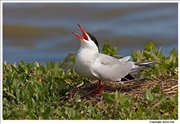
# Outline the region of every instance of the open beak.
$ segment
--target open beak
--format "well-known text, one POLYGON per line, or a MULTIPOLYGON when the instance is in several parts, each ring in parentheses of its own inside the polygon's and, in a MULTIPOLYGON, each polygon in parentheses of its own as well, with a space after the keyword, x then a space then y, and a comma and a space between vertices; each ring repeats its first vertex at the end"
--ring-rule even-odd
POLYGON ((86 39, 84 40, 88 40, 87 34, 85 30, 84 31, 83 27, 78 24, 78 25, 80 28, 84 37, 83 37, 78 34, 74 32, 71 32, 80 39, 82 40, 86 39))

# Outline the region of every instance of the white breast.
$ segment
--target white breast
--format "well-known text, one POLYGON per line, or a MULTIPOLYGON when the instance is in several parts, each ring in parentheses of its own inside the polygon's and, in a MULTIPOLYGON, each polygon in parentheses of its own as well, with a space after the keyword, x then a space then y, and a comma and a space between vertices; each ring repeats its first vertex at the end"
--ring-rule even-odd
POLYGON ((93 79, 97 79, 97 77, 95 77, 92 73, 92 66, 95 60, 96 54, 91 51, 92 52, 86 51, 82 51, 82 50, 78 52, 76 57, 75 64, 75 70, 79 75, 89 78, 93 79), (92 55, 93 54, 95 55, 92 55))

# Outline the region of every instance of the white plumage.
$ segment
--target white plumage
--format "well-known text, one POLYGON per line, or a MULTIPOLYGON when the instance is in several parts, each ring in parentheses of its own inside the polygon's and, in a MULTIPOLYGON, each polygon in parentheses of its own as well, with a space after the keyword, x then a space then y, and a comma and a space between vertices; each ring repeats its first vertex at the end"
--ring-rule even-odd
MULTIPOLYGON (((79 38, 81 43, 80 48, 78 51, 76 58, 75 65, 75 71, 82 76, 84 76, 93 79, 98 79, 103 81, 104 82, 118 82, 128 74, 131 72, 138 71, 136 70, 141 70, 152 65, 154 65, 154 62, 138 63, 137 64, 131 61, 129 61, 130 57, 130 56, 125 57, 121 59, 117 59, 113 57, 103 54, 99 53, 97 43, 95 45, 95 42, 97 42, 94 36, 91 39, 92 35, 91 34, 86 32, 82 27, 83 26, 78 25, 80 28, 82 32, 84 37, 81 36, 73 32, 73 34, 79 38)), ((104 86, 105 88, 105 83, 104 86)))

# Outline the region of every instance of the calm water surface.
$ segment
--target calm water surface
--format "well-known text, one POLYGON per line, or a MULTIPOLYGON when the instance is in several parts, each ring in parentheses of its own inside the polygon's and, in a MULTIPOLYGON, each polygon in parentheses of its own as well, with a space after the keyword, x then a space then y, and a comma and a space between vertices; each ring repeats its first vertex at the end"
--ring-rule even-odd
POLYGON ((26 62, 33 62, 37 61, 43 63, 50 61, 58 62, 63 60, 69 52, 75 52, 79 49, 80 43, 78 39, 71 33, 74 32, 82 34, 77 24, 82 25, 85 29, 87 31, 95 35, 98 40, 101 47, 107 39, 112 46, 116 46, 119 51, 119 54, 123 56, 131 55, 131 50, 143 50, 145 44, 152 40, 155 44, 157 48, 162 47, 163 53, 168 56, 170 51, 174 47, 178 48, 178 4, 174 3, 175 4, 167 3, 166 4, 160 3, 90 3, 3 3, 3 61, 7 61, 9 63, 17 63, 22 60, 26 62))

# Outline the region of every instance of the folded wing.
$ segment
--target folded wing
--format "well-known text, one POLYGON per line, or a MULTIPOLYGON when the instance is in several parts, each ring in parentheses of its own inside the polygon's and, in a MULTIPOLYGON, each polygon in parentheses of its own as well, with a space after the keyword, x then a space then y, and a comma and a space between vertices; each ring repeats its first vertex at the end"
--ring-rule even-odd
POLYGON ((121 77, 122 78, 128 74, 134 66, 134 63, 130 61, 127 61, 131 58, 129 57, 125 57, 121 59, 117 59, 110 56, 108 56, 104 54, 98 54, 98 56, 96 60, 95 59, 95 64, 93 64, 92 70, 92 74, 97 77, 105 81, 109 81, 116 82, 121 81, 121 77))

